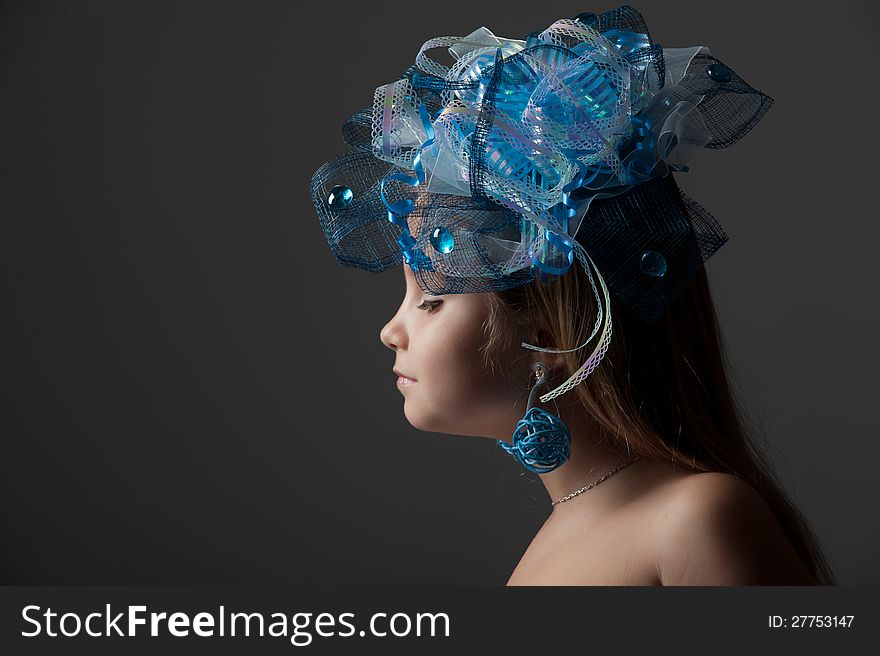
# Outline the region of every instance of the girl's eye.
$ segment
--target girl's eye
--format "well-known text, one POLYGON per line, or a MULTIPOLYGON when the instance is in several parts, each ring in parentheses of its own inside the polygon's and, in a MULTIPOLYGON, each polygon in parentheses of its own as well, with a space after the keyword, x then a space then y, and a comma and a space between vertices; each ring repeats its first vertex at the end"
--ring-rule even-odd
POLYGON ((425 310, 430 313, 435 311, 438 306, 442 304, 442 300, 432 301, 424 300, 416 309, 425 310))

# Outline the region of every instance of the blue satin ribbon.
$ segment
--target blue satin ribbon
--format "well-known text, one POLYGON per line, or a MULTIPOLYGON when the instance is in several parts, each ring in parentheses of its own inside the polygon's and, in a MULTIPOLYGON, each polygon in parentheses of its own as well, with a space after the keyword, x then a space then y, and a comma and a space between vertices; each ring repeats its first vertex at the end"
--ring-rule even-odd
POLYGON ((385 184, 391 179, 415 187, 425 183, 426 175, 421 159, 422 151, 434 144, 435 135, 431 119, 424 104, 420 104, 418 110, 427 138, 420 146, 413 160, 412 167, 417 177, 410 176, 403 173, 394 173, 382 178, 380 182, 380 197, 388 212, 388 220, 396 225, 400 226, 403 230, 396 240, 401 249, 404 259, 414 272, 422 268, 433 271, 433 266, 430 260, 418 246, 416 241, 411 235, 406 217, 414 210, 415 206, 411 199, 404 199, 392 204, 387 199, 385 193, 385 184))
MULTIPOLYGON (((656 138, 652 130, 653 122, 649 117, 638 115, 632 117, 633 133, 631 140, 621 150, 626 185, 610 184, 613 179, 611 168, 604 165, 588 167, 580 160, 575 159, 576 153, 568 153, 578 166, 578 170, 571 182, 564 186, 561 201, 548 210, 547 214, 567 231, 570 219, 576 216, 584 201, 572 200, 571 195, 575 190, 584 189, 595 192, 590 198, 612 197, 623 193, 636 185, 664 175, 670 170, 687 170, 687 167, 665 166, 657 167, 663 162, 656 154, 656 138), (601 175, 605 175, 604 180, 597 183, 601 175)), ((545 238, 567 258, 567 263, 560 266, 552 266, 545 263, 535 254, 532 261, 544 274, 557 274, 565 273, 573 262, 572 242, 545 228, 545 238)))
POLYGON ((602 35, 625 53, 631 53, 642 48, 651 46, 650 40, 646 34, 627 30, 610 29, 603 32, 602 35))
POLYGON ((651 118, 643 115, 635 115, 631 120, 633 127, 633 134, 631 142, 621 150, 621 159, 627 174, 626 181, 630 186, 646 182, 658 176, 653 173, 660 160, 656 153, 656 138, 652 130, 653 122, 651 118))

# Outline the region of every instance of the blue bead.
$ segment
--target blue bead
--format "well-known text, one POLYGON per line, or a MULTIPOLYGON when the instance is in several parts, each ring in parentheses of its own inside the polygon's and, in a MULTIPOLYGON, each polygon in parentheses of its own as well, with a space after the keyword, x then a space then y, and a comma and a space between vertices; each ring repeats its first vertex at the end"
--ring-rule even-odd
POLYGON ((660 252, 649 250, 643 253, 641 257, 641 269, 647 274, 656 277, 661 277, 667 272, 667 264, 666 259, 660 252))
POLYGON ((430 238, 430 242, 435 249, 441 253, 447 254, 453 250, 454 244, 454 238, 450 231, 444 227, 438 226, 433 229, 430 238))
POLYGON ((713 64, 708 67, 707 72, 712 79, 722 83, 729 82, 732 78, 732 74, 729 68, 720 64, 713 64))
POLYGON ((351 189, 342 185, 336 185, 331 189, 327 199, 327 203, 330 208, 336 210, 340 210, 344 209, 350 204, 353 199, 353 193, 351 189))

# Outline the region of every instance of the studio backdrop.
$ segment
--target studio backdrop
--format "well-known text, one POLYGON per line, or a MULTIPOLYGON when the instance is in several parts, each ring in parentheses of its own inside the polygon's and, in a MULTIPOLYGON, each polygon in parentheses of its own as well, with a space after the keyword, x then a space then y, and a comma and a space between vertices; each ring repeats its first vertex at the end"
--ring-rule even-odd
MULTIPOLYGON (((554 0, 530 4, 505 0, 422 2, 7 1, 0 3, 0 263, 2 267, 3 399, 0 469, 0 582, 7 584, 253 583, 502 585, 551 509, 543 486, 489 440, 416 431, 404 417, 391 354, 378 332, 398 308, 405 284, 400 268, 372 275, 339 266, 328 250, 309 195, 309 179, 318 166, 344 149, 339 127, 354 111, 370 103, 376 86, 398 79, 426 39, 488 27, 497 35, 519 39, 559 18, 616 7, 554 0)), ((846 0, 812 10, 797 2, 644 0, 634 3, 663 47, 706 45, 776 103, 752 135, 725 153, 699 152, 693 170, 677 178, 723 225, 731 239, 706 265, 739 392, 787 489, 814 527, 842 584, 876 584, 880 579, 873 468, 880 458, 876 413, 878 234, 875 209, 876 5, 846 0)))

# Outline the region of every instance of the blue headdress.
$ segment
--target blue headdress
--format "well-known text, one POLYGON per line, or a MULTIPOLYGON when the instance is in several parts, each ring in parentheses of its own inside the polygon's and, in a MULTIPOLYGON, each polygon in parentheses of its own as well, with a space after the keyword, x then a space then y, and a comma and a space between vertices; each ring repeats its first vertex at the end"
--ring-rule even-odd
POLYGON ((465 37, 437 37, 426 42, 400 80, 376 88, 372 106, 353 115, 343 126, 343 137, 353 151, 318 168, 311 182, 311 193, 326 239, 340 264, 378 272, 406 262, 423 290, 434 295, 498 291, 567 272, 576 257, 589 276, 600 313, 587 342, 573 349, 549 349, 523 343, 534 350, 557 352, 580 350, 599 335, 591 356, 570 379, 540 399, 550 400, 587 378, 603 357, 611 338, 611 295, 646 322, 655 323, 697 270, 728 239, 722 228, 703 207, 683 193, 670 173, 687 171, 693 149, 730 147, 755 126, 774 101, 756 90, 702 46, 669 49, 653 43, 643 17, 629 5, 599 13, 559 20, 522 40, 499 37, 483 26, 465 37), (455 61, 449 68, 427 57, 428 51, 446 46, 455 61))

